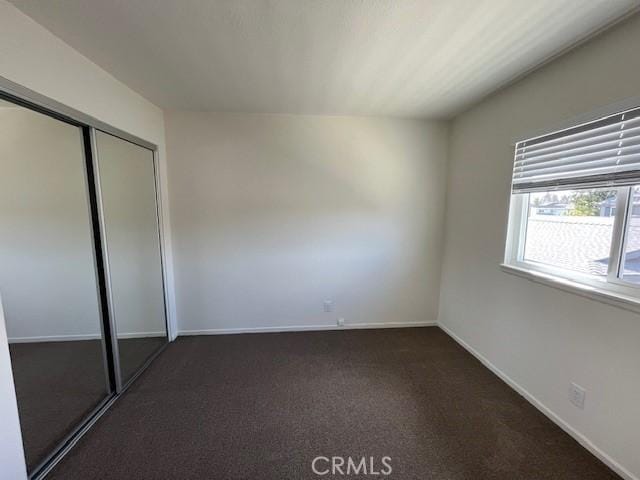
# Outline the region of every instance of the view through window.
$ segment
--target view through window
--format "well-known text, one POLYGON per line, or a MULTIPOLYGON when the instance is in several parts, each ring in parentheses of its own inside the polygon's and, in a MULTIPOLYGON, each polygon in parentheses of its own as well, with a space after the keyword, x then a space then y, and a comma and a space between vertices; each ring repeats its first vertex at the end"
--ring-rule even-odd
MULTIPOLYGON (((617 195, 617 190, 603 189, 586 189, 529 193, 529 198, 524 255, 525 260, 549 265, 578 272, 599 276, 607 276, 611 247, 617 195)), ((640 254, 634 265, 628 268, 636 268, 640 274, 640 254)), ((640 233, 640 210, 636 220, 638 233, 640 233)), ((636 238, 640 244, 640 234, 636 238)))
POLYGON ((622 273, 622 278, 626 281, 631 282, 636 284, 640 284, 640 187, 637 186, 632 189, 631 196, 630 215, 628 219, 627 230, 625 238, 624 259, 624 267, 622 273))

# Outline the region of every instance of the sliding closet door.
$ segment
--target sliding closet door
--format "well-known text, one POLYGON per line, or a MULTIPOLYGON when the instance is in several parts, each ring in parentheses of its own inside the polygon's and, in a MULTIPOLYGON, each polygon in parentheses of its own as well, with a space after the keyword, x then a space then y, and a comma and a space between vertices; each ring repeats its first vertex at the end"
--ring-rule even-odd
POLYGON ((94 255, 94 243, 84 154, 83 133, 81 128, 0 100, 0 289, 4 306, 11 359, 28 470, 32 472, 50 456, 62 443, 110 394, 102 330, 102 322, 94 255))
POLYGON ((109 272, 112 313, 116 334, 121 383, 125 384, 167 340, 163 281, 157 206, 156 201, 156 182, 153 152, 147 149, 108 134, 97 131, 96 138, 98 171, 109 272))

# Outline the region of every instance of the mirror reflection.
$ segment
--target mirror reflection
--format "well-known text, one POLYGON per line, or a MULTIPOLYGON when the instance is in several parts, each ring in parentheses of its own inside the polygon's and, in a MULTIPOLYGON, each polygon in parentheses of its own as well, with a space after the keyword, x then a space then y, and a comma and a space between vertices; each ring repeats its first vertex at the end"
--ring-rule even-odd
POLYGON ((27 467, 30 472, 37 468, 65 438, 87 418, 109 395, 95 267, 93 238, 87 188, 82 132, 80 128, 4 101, 0 101, 0 283, 27 467))
POLYGON ((147 149, 105 133, 97 132, 96 137, 98 165, 111 287, 112 309, 118 346, 120 370, 123 384, 127 382, 166 341, 166 329, 161 256, 156 197, 156 185, 153 152, 147 149))

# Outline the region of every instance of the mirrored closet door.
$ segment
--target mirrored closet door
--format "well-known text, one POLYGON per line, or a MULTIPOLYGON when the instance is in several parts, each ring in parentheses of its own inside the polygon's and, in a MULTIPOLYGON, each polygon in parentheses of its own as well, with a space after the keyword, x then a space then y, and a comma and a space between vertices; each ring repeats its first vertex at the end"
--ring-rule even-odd
POLYGON ((0 100, 0 283, 27 467, 30 472, 35 471, 67 437, 111 395, 103 331, 98 280, 82 127, 0 100))
POLYGON ((120 382, 125 385, 154 353, 166 343, 164 296, 156 188, 156 180, 153 151, 97 130, 95 139, 98 177, 104 227, 104 234, 110 283, 111 308, 117 347, 120 382))
POLYGON ((3 93, 0 97, 0 291, 4 311, 27 469, 30 478, 41 478, 71 448, 79 434, 86 431, 143 370, 168 342, 161 243, 155 152, 143 146, 149 143, 107 126, 84 116, 81 120, 3 93))

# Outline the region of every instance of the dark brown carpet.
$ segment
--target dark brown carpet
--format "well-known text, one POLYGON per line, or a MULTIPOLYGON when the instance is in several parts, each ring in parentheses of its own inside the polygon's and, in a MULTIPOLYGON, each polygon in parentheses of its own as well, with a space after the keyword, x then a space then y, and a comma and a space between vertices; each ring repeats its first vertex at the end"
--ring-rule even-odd
MULTIPOLYGON (((28 470, 30 471, 46 457, 72 429, 78 425, 107 395, 107 391, 101 344, 99 339, 78 341, 23 343, 9 344, 10 352, 28 470)), ((151 337, 120 340, 119 347, 125 375, 131 375, 165 340, 151 337)))
POLYGON ((166 337, 147 337, 143 338, 118 339, 118 344, 123 380, 124 383, 141 368, 145 361, 163 345, 167 342, 166 337))
POLYGON ((101 342, 97 340, 81 341, 24 343, 9 344, 27 466, 30 471, 87 415, 92 411, 107 394, 107 389, 103 366, 101 342))
POLYGON ((50 479, 227 479, 269 480, 335 478, 315 476, 310 469, 315 456, 391 457, 392 476, 373 478, 462 480, 501 479, 554 479, 597 480, 618 478, 607 468, 437 328, 427 328, 189 337, 181 337, 169 347, 51 473, 50 479))

